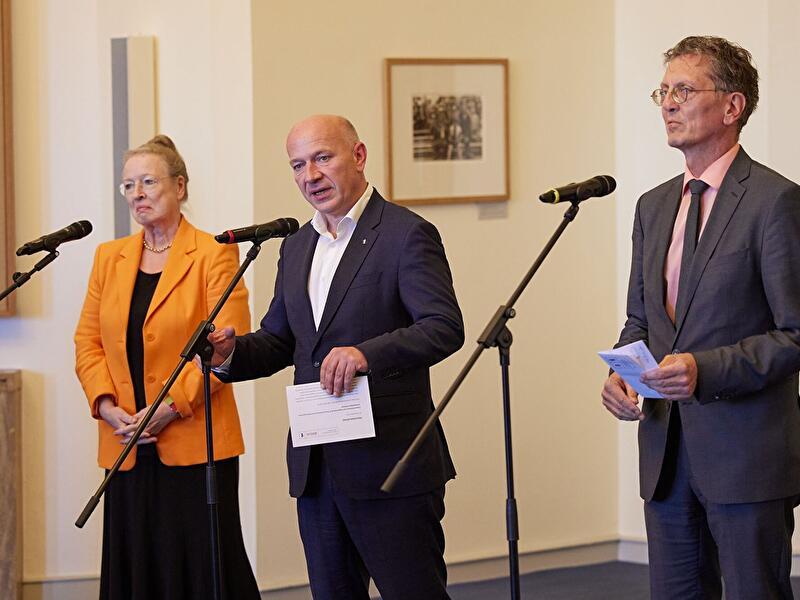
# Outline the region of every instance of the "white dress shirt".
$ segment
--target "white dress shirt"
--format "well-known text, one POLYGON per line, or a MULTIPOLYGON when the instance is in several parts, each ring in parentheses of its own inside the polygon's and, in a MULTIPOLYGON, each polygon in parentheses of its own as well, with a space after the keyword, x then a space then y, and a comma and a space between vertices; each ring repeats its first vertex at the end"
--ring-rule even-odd
POLYGON ((364 193, 337 225, 336 238, 329 232, 323 215, 317 211, 311 221, 311 225, 319 234, 308 278, 308 292, 315 324, 318 330, 320 324, 332 281, 344 252, 351 238, 360 217, 373 192, 373 187, 369 183, 364 193))
MULTIPOLYGON (((364 193, 338 224, 335 238, 328 230, 323 215, 317 210, 311 220, 311 225, 319 234, 308 279, 308 292, 315 324, 318 330, 332 281, 340 261, 356 227, 358 221, 375 188, 369 183, 364 193)), ((233 351, 222 364, 211 370, 223 374, 227 375, 233 356, 233 351)))

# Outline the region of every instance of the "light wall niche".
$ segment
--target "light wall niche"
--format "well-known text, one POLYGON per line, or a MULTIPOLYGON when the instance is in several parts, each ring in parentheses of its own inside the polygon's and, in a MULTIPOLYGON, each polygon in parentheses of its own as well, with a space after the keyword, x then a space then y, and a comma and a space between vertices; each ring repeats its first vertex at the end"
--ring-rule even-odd
POLYGON ((118 188, 123 156, 126 150, 142 144, 157 133, 156 38, 152 36, 140 36, 136 37, 113 38, 111 42, 112 64, 113 174, 114 233, 117 239, 131 234, 131 219, 126 204, 120 201, 118 188))

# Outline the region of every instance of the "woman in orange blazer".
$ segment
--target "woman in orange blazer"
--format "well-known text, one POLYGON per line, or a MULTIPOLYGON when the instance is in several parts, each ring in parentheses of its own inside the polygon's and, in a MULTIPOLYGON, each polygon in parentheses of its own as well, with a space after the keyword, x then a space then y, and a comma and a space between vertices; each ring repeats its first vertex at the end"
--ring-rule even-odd
MULTIPOLYGON (((99 428, 99 466, 109 469, 180 359, 180 353, 199 322, 206 318, 239 267, 236 247, 218 245, 210 234, 195 229, 181 214, 180 206, 188 197, 188 174, 183 160, 169 137, 159 136, 125 154, 120 190, 142 232, 102 244, 97 249, 87 293, 75 335, 76 370, 99 428)), ((205 481, 206 444, 202 373, 193 365, 187 365, 105 493, 100 599, 107 600, 204 599, 213 595, 205 481)), ((217 474, 223 594, 224 599, 259 598, 259 592, 243 544, 238 504, 238 456, 245 450, 232 388, 212 376, 213 437, 217 474)), ((247 291, 241 281, 218 316, 220 321, 249 331, 247 291)))

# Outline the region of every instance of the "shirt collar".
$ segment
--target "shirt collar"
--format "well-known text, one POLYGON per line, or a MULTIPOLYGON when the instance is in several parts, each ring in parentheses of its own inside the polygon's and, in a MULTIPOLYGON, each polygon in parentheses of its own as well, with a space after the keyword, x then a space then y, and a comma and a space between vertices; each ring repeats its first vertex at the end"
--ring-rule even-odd
MULTIPOLYGON (((337 225, 337 238, 346 227, 355 226, 358 221, 374 191, 374 187, 368 183, 366 189, 359 199, 337 225)), ((328 231, 324 216, 318 211, 316 211, 311 221, 312 226, 320 236, 332 237, 328 231)))
POLYGON ((686 165, 684 177, 683 188, 685 194, 687 183, 693 179, 699 179, 708 184, 710 188, 718 190, 725 176, 736 156, 740 148, 740 144, 736 143, 733 147, 711 164, 705 170, 699 177, 695 177, 686 165))

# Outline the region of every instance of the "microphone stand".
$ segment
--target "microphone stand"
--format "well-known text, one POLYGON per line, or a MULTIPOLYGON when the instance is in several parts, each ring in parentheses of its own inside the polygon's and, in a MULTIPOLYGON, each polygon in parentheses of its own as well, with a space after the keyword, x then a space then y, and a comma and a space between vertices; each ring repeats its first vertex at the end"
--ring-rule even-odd
POLYGON ((216 467, 214 460, 210 379, 211 359, 215 350, 206 337, 215 329, 213 322, 247 269, 257 256, 261 249, 260 245, 266 238, 254 240, 244 260, 206 320, 201 321, 180 355, 180 361, 133 433, 131 438, 94 494, 87 503, 75 524, 78 528, 82 528, 96 507, 109 484, 135 445, 174 383, 186 365, 197 355, 201 357, 204 386, 207 455, 206 484, 211 550, 212 580, 215 600, 221 600, 221 570, 220 555, 216 467))
POLYGON ((505 455, 507 483, 506 516, 506 529, 509 551, 509 571, 511 598, 516 600, 520 599, 520 584, 518 546, 519 535, 517 506, 514 494, 513 455, 511 432, 509 372, 510 353, 513 337, 507 326, 508 321, 516 316, 514 305, 566 228, 575 218, 579 209, 578 201, 573 201, 564 215, 561 223, 507 302, 499 307, 477 340, 478 345, 436 408, 384 482, 380 489, 385 492, 390 492, 427 436, 434 428, 440 416, 484 350, 491 347, 497 347, 500 355, 504 420, 505 455))
POLYGON ((35 264, 31 271, 23 273, 17 272, 13 273, 12 277, 13 283, 0 294, 0 301, 1 301, 28 281, 34 273, 41 270, 56 259, 59 255, 58 251, 52 249, 45 257, 35 264))

